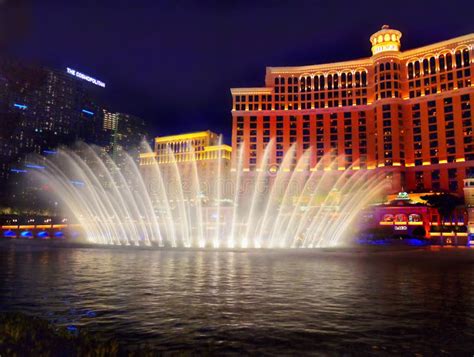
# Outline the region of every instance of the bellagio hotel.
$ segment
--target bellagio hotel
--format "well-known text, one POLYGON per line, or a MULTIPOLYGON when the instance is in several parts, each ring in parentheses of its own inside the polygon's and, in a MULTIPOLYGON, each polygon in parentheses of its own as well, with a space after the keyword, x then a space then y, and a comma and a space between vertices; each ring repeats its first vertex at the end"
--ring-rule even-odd
POLYGON ((474 121, 473 117, 474 97, 473 73, 474 69, 474 33, 407 51, 401 51, 401 32, 385 26, 370 37, 372 57, 328 64, 288 67, 266 67, 265 88, 231 88, 233 100, 232 115, 233 119, 232 144, 235 159, 239 147, 244 146, 243 171, 253 171, 260 167, 266 146, 272 141, 268 163, 274 166, 281 164, 283 157, 292 145, 296 142, 296 161, 306 150, 310 150, 311 170, 369 170, 382 171, 391 182, 393 191, 403 188, 409 191, 445 190, 462 194, 463 179, 474 174, 474 121))

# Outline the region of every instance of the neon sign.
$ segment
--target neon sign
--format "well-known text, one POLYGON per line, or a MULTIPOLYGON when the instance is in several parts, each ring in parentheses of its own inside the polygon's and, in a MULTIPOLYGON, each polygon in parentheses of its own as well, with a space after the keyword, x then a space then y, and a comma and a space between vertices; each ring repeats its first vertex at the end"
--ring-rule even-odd
POLYGON ((401 231, 405 231, 407 230, 407 226, 394 226, 394 230, 401 231))
POLYGON ((71 75, 89 82, 101 87, 105 88, 105 83, 101 81, 75 70, 68 67, 67 68, 67 73, 71 75))
POLYGON ((398 200, 410 200, 409 196, 407 192, 399 192, 396 198, 398 200))

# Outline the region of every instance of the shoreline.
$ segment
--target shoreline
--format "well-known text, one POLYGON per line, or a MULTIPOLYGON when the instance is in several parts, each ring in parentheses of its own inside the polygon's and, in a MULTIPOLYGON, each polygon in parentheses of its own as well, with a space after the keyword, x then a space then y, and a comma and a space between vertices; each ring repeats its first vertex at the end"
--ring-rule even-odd
POLYGON ((230 248, 224 247, 220 248, 204 247, 206 248, 194 247, 170 247, 148 246, 131 246, 109 245, 81 242, 77 242, 54 240, 42 240, 8 239, 0 239, 0 251, 17 247, 28 248, 61 249, 82 249, 103 250, 125 252, 139 251, 174 252, 238 253, 289 254, 295 254, 319 256, 334 256, 338 255, 347 256, 375 256, 400 253, 405 255, 412 254, 419 255, 420 252, 431 252, 434 254, 441 251, 461 252, 470 251, 474 253, 474 247, 466 246, 446 246, 434 245, 414 246, 398 241, 394 241, 386 245, 356 244, 337 247, 315 248, 230 248))

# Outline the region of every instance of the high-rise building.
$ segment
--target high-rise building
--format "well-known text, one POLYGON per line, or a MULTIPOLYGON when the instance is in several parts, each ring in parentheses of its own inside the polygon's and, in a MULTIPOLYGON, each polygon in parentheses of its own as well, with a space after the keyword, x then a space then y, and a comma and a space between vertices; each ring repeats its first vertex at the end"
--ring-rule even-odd
POLYGON ((81 140, 100 145, 107 141, 106 134, 102 128, 103 120, 103 111, 100 98, 104 83, 69 68, 63 71, 59 71, 9 60, 3 60, 0 65, 0 179, 7 179, 10 174, 15 174, 27 153, 47 154, 53 151, 58 145, 71 143, 77 140, 81 140))
POLYGON ((266 67, 265 88, 231 88, 233 101, 232 114, 232 146, 235 153, 242 146, 244 150, 243 170, 258 170, 264 161, 264 150, 268 150, 268 164, 276 167, 281 164, 283 156, 295 144, 296 160, 309 150, 311 160, 310 171, 327 170, 371 170, 375 173, 383 172, 392 185, 393 192, 403 189, 408 191, 441 190, 462 194, 463 179, 474 173, 474 104, 473 61, 474 33, 406 51, 401 51, 401 32, 385 26, 370 37, 372 56, 362 59, 326 64, 291 67, 266 67))
POLYGON ((2 204, 36 210, 43 206, 40 197, 41 187, 32 184, 32 171, 45 168, 40 157, 32 158, 29 154, 54 155, 58 146, 71 144, 78 140, 102 146, 110 142, 107 131, 103 131, 103 113, 101 98, 105 83, 70 68, 60 71, 4 59, 0 63, 0 182, 4 188, 0 193, 2 204))
POLYGON ((123 157, 126 152, 132 155, 134 159, 138 160, 139 149, 142 142, 147 136, 145 121, 139 117, 128 114, 115 112, 110 112, 104 109, 104 113, 103 130, 109 134, 110 141, 107 145, 107 151, 118 164, 123 161, 123 157))

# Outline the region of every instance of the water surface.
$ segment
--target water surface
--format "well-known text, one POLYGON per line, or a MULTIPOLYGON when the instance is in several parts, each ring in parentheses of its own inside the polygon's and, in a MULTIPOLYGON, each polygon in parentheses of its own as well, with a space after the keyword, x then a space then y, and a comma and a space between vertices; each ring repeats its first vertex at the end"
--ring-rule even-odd
POLYGON ((417 354, 474 354, 474 249, 458 249, 379 252, 343 251, 335 250, 323 253, 299 251, 266 252, 262 251, 155 251, 123 249, 75 249, 1 244, 0 249, 0 311, 20 311, 45 318, 59 325, 71 325, 94 332, 99 330, 105 338, 116 338, 130 350, 145 342, 160 351, 178 351, 283 354, 417 354))

